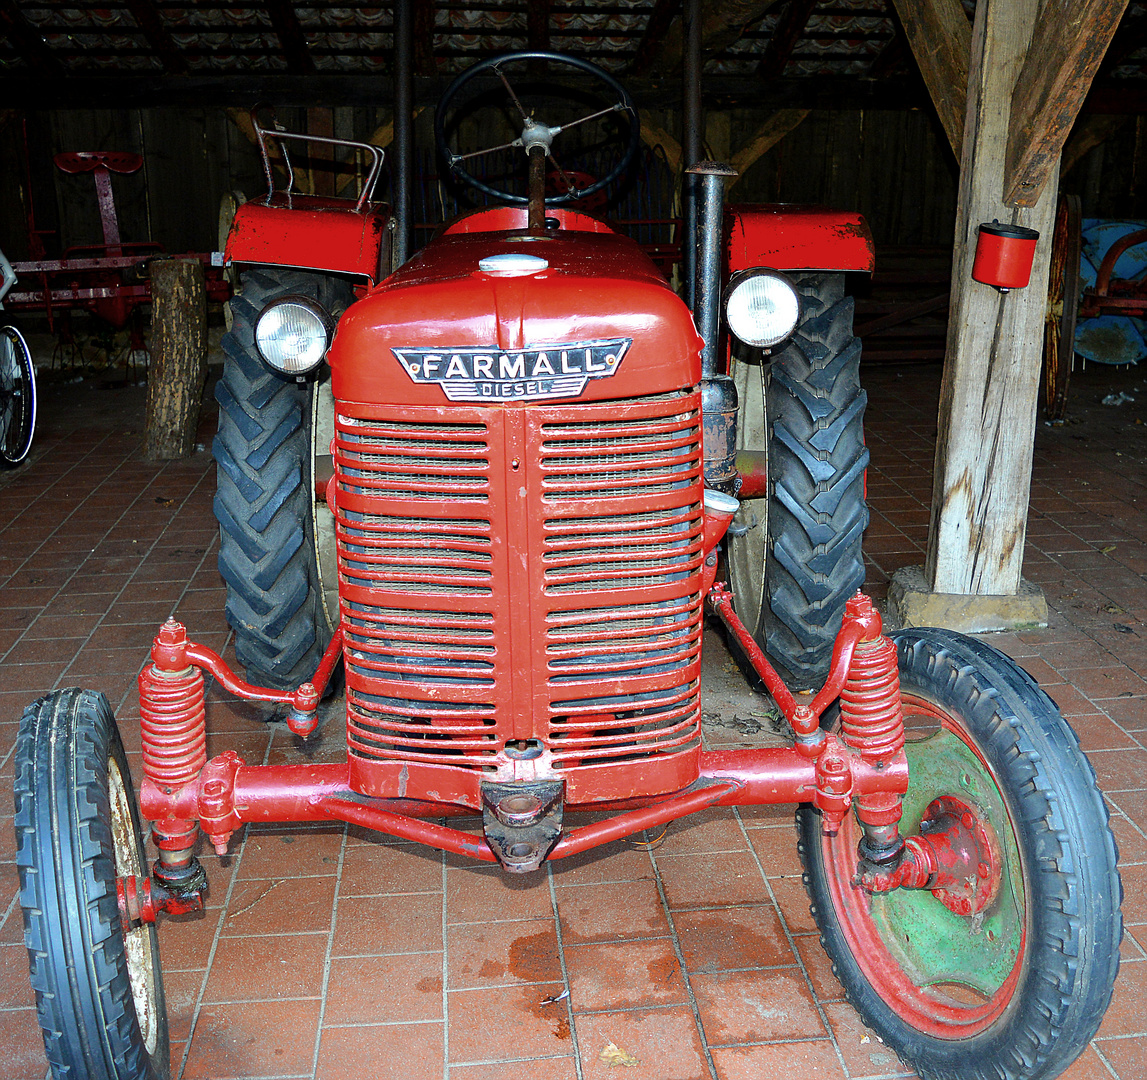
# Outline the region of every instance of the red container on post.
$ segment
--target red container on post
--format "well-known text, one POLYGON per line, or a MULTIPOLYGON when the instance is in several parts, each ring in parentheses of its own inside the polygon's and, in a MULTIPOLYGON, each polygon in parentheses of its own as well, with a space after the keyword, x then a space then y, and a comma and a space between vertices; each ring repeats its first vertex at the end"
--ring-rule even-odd
POLYGON ((979 225, 976 253, 972 273, 973 279, 1004 291, 1028 286, 1039 232, 1022 226, 994 222, 979 225))

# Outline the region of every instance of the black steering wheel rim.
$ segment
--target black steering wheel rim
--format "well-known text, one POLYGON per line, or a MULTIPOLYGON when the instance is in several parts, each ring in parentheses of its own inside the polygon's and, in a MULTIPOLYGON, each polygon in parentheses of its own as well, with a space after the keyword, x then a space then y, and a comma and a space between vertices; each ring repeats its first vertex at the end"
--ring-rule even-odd
POLYGON ((491 197, 516 205, 526 205, 529 198, 494 188, 470 174, 462 165, 452 160, 454 155, 445 139, 445 119, 450 105, 457 93, 472 79, 502 64, 533 60, 551 61, 573 67, 602 81, 617 95, 623 110, 629 114, 630 132, 628 143, 617 165, 607 175, 588 186, 561 195, 545 197, 545 206, 558 206, 587 197, 605 188, 623 175, 640 149, 640 125, 637 111, 627 90, 618 80, 595 64, 579 57, 547 51, 516 51, 499 55, 480 62, 458 75, 447 88, 439 102, 435 113, 434 130, 436 149, 454 177, 463 183, 491 197))

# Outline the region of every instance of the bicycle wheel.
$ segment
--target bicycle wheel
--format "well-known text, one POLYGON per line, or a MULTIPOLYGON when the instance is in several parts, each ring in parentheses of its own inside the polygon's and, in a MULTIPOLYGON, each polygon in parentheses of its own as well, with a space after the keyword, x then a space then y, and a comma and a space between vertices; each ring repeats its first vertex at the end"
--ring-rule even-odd
POLYGON ((20 464, 26 457, 31 447, 36 415, 35 371, 29 350, 21 334, 12 326, 0 327, 0 465, 10 467, 20 464))

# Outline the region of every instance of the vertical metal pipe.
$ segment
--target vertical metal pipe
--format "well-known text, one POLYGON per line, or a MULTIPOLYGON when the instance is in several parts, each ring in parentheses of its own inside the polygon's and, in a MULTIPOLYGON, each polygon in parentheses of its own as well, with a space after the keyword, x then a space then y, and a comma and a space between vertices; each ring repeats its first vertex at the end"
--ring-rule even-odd
POLYGON ((702 354, 702 376, 711 376, 717 373, 717 352, 721 287, 721 244, 723 224, 724 188, 726 178, 737 175, 736 171, 724 163, 705 161, 692 166, 687 172, 699 189, 696 228, 694 300, 694 321, 704 342, 702 354))
POLYGON ((392 267, 396 268, 405 262, 409 256, 411 237, 411 190, 413 171, 413 20, 412 0, 396 0, 394 11, 394 122, 393 158, 391 170, 393 209, 395 224, 392 251, 392 267))
MULTIPOLYGON (((701 78, 701 0, 683 0, 683 22, 685 45, 683 71, 683 153, 685 169, 700 162, 702 155, 701 78)), ((686 303, 692 309, 695 304, 695 250, 697 239, 697 183, 687 170, 682 179, 682 200, 684 223, 682 250, 682 268, 686 303)))

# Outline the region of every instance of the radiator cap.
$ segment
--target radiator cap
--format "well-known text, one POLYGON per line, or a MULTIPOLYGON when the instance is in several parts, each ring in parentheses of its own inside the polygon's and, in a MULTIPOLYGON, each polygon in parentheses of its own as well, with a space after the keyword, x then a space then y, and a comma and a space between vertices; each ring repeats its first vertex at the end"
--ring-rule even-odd
POLYGON ((548 261, 541 257, 525 253, 511 252, 497 254, 483 258, 479 262, 479 268, 482 272, 506 276, 517 276, 537 273, 548 268, 548 261))

